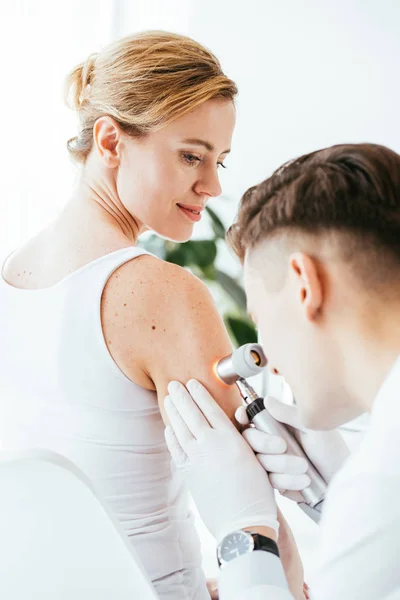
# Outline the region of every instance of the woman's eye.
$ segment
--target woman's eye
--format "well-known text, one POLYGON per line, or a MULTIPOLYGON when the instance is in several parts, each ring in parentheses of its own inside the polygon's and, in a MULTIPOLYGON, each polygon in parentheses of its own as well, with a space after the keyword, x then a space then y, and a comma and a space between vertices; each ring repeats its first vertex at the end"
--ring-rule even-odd
POLYGON ((201 162, 201 159, 198 157, 194 155, 188 153, 184 153, 183 156, 184 159, 187 164, 192 165, 201 162))
MULTIPOLYGON (((191 166, 202 163, 203 162, 201 158, 197 156, 190 153, 183 153, 182 157, 185 163, 191 166)), ((217 162, 217 168, 227 168, 225 164, 221 162, 217 162)))

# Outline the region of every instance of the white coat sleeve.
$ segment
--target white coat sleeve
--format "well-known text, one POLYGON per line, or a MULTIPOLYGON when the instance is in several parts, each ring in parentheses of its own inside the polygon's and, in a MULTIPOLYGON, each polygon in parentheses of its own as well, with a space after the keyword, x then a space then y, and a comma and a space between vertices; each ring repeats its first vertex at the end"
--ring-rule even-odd
POLYGON ((312 600, 382 600, 390 597, 394 593, 396 598, 400 598, 400 571, 399 567, 400 545, 400 525, 399 488, 400 477, 368 471, 350 477, 337 480, 327 499, 321 524, 321 546, 314 576, 310 581, 310 592, 312 600))
POLYGON ((226 566, 221 569, 219 580, 219 596, 220 600, 293 600, 293 597, 289 590, 281 561, 278 557, 270 553, 260 550, 242 556, 229 562, 226 566))
POLYGON ((330 483, 321 521, 321 547, 316 556, 317 562, 314 576, 309 580, 311 597, 314 600, 394 600, 400 597, 400 571, 399 567, 400 545, 400 398, 400 357, 381 387, 372 407, 369 427, 357 452, 352 455, 330 483))

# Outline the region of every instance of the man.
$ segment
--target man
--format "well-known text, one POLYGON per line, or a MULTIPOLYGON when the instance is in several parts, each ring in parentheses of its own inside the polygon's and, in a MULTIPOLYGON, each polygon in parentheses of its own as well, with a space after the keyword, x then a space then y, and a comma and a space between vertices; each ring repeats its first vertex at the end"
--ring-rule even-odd
MULTIPOLYGON (((317 430, 331 429, 365 412, 371 412, 370 426, 358 451, 348 459, 331 481, 321 520, 321 546, 316 553, 318 564, 314 581, 309 582, 312 599, 368 600, 400 598, 400 324, 400 155, 384 147, 370 144, 336 146, 307 155, 281 167, 269 179, 247 191, 241 202, 238 218, 228 233, 229 241, 243 263, 249 312, 259 328, 270 371, 283 375, 293 391, 297 407, 291 407, 306 428, 317 430)), ((201 384, 190 381, 186 387, 173 382, 166 406, 170 421, 166 436, 173 458, 185 477, 201 515, 219 543, 220 558, 226 558, 220 577, 220 600, 283 598, 290 597, 274 543, 277 535, 276 508, 271 485, 259 472, 260 462, 267 466, 276 451, 269 450, 268 435, 257 432, 257 439, 248 435, 248 440, 259 456, 259 462, 201 384), (262 535, 234 534, 232 530, 252 531, 262 535), (252 540, 261 546, 261 551, 252 551, 252 540)), ((274 417, 287 422, 282 408, 269 399, 266 403, 274 417)), ((281 463, 281 477, 292 473, 295 457, 286 456, 286 464, 281 463)))

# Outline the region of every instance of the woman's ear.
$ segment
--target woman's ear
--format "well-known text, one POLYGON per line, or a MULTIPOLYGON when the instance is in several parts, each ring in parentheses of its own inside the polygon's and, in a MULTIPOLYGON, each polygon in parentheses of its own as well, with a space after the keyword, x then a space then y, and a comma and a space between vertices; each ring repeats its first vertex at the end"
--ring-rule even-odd
POLYGON ((107 116, 98 118, 94 125, 93 134, 94 144, 101 159, 108 168, 114 168, 118 166, 120 161, 119 150, 119 144, 121 137, 121 130, 115 120, 107 116))
POLYGON ((317 261, 308 255, 298 252, 290 255, 289 263, 291 275, 295 278, 296 287, 298 294, 298 298, 305 312, 307 319, 314 320, 320 311, 323 301, 323 286, 317 261))

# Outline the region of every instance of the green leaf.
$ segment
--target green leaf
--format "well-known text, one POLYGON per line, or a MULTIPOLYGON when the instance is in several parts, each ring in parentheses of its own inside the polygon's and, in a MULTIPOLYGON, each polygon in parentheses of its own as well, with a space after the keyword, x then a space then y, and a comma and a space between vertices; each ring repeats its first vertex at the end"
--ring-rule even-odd
POLYGON ((217 254, 217 247, 214 240, 196 240, 194 241, 190 241, 184 244, 183 245, 188 254, 189 264, 197 265, 202 269, 209 267, 213 265, 217 254))
POLYGON ((166 260, 182 266, 196 266, 203 270, 212 267, 217 254, 217 247, 214 240, 197 240, 179 244, 174 244, 168 243, 166 255, 166 260))
POLYGON ((206 210, 211 220, 212 227, 215 235, 216 237, 221 239, 225 239, 226 230, 222 222, 215 212, 209 207, 207 205, 206 210))
POLYGON ((215 268, 215 276, 216 280, 226 292, 238 306, 242 310, 246 311, 246 296, 244 291, 240 284, 231 277, 225 273, 215 268))
POLYGON ((229 316, 225 316, 225 322, 232 335, 233 338, 238 347, 244 344, 249 343, 258 342, 257 332, 253 324, 248 319, 244 319, 227 315, 229 316))
POLYGON ((210 281, 215 281, 215 269, 214 265, 209 265, 201 268, 201 278, 210 281))
POLYGON ((183 267, 189 265, 188 259, 188 255, 187 251, 184 247, 185 244, 175 244, 169 243, 166 249, 165 261, 173 263, 179 265, 183 267))

